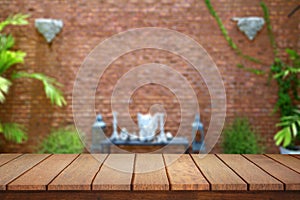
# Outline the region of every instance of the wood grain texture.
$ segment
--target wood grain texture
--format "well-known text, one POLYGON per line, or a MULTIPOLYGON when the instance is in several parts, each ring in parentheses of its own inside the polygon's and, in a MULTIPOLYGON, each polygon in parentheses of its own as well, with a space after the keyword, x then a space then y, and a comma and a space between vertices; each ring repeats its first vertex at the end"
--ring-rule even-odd
POLYGON ((163 154, 166 163, 167 171, 169 177, 171 188, 171 190, 209 190, 209 184, 203 176, 192 159, 189 154, 184 154, 179 157, 175 154, 163 154))
POLYGON ((48 184, 66 167, 79 155, 75 154, 56 154, 49 157, 42 162, 37 165, 15 180, 7 186, 8 191, 9 190, 46 190, 48 184))
POLYGON ((300 160, 292 156, 287 155, 271 154, 269 154, 265 155, 283 164, 284 165, 285 165, 299 173, 300 173, 300 160))
POLYGON ((54 191, 36 192, 30 191, 26 192, 16 191, 5 191, 0 193, 0 200, 14 200, 18 199, 31 200, 49 199, 50 200, 56 199, 71 200, 136 200, 210 200, 208 199, 217 200, 284 200, 300 200, 300 191, 286 191, 282 192, 278 191, 247 191, 243 192, 239 191, 175 191, 54 191))
POLYGON ((0 166, 1 166, 14 159, 20 156, 22 154, 0 154, 0 166))
POLYGON ((133 185, 132 183, 133 190, 169 190, 169 184, 162 155, 160 154, 137 154, 136 156, 134 174, 133 185))
POLYGON ((300 159, 300 155, 290 155, 299 159, 300 159))
POLYGON ((294 171, 275 161, 263 155, 244 155, 246 158, 250 160, 264 170, 270 174, 274 177, 278 179, 285 184, 285 189, 288 190, 300 190, 300 174, 294 171))
POLYGON ((130 190, 131 188, 131 182, 133 173, 134 165, 134 161, 135 155, 133 154, 110 154, 107 159, 106 159, 99 172, 96 176, 93 182, 92 186, 92 190, 130 190))
POLYGON ((0 167, 0 190, 5 190, 8 183, 12 181, 37 164, 41 161, 51 155, 47 154, 25 154, 21 156, 4 165, 0 167))
POLYGON ((223 154, 219 155, 216 155, 220 158, 231 168, 241 177, 249 184, 249 190, 283 190, 284 188, 283 184, 268 174, 251 162, 247 160, 247 159, 240 155, 234 154, 223 154))
POLYGON ((82 154, 74 161, 53 180, 48 186, 48 190, 91 190, 91 186, 93 179, 101 166, 107 155, 105 154, 82 154))
POLYGON ((198 154, 193 154, 192 156, 195 162, 211 185, 211 190, 247 190, 247 184, 220 160, 214 155, 212 154, 208 154, 204 156, 206 157, 200 158, 198 154))

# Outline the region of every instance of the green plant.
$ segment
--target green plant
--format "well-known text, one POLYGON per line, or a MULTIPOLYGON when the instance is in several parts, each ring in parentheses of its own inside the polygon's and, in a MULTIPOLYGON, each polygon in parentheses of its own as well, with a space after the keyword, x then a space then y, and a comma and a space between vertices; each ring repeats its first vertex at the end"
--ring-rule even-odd
MULTIPOLYGON (((298 95, 299 85, 300 87, 300 81, 298 77, 300 70, 300 57, 298 53, 294 50, 290 49, 286 49, 286 52, 289 56, 287 61, 285 62, 280 58, 278 56, 278 52, 279 52, 273 32, 270 20, 268 6, 262 1, 260 5, 263 11, 265 21, 266 21, 267 30, 271 45, 273 49, 274 59, 269 69, 269 77, 273 78, 277 82, 278 88, 278 97, 277 101, 275 105, 274 111, 279 111, 283 119, 286 117, 293 116, 293 111, 296 107, 293 100, 297 101, 300 99, 298 95)), ((211 14, 216 20, 218 24, 221 31, 229 45, 237 54, 237 55, 242 57, 257 64, 266 65, 260 61, 260 60, 244 54, 233 41, 229 35, 217 13, 215 11, 211 4, 210 0, 205 0, 207 7, 211 14)), ((259 75, 267 73, 263 70, 259 70, 252 68, 248 68, 243 65, 239 63, 237 66, 247 71, 249 71, 259 75)), ((288 146, 290 144, 284 143, 288 146)), ((284 141, 290 141, 289 139, 284 141)), ((275 143, 278 144, 278 142, 275 143)))
POLYGON ((277 124, 278 127, 282 127, 282 129, 275 134, 274 139, 276 141, 276 145, 278 145, 282 144, 283 147, 287 147, 290 146, 290 148, 293 148, 296 138, 299 137, 300 133, 300 111, 299 109, 295 109, 293 112, 293 115, 289 116, 285 116, 281 118, 281 122, 277 124))
POLYGON ((223 137, 222 146, 224 153, 231 154, 256 154, 261 153, 263 152, 263 148, 260 144, 261 140, 257 134, 255 132, 246 118, 235 118, 233 122, 223 130, 223 137))
MULTIPOLYGON (((10 16, 5 20, 0 23, 0 103, 5 103, 5 95, 7 95, 12 84, 15 79, 24 78, 31 78, 36 79, 42 82, 47 98, 49 98, 52 104, 62 107, 66 102, 61 91, 61 90, 57 88, 63 86, 52 78, 40 73, 30 73, 23 71, 13 71, 11 77, 7 70, 11 69, 18 64, 24 64, 26 53, 20 50, 13 49, 15 42, 14 37, 10 34, 2 33, 6 26, 11 25, 27 25, 28 23, 27 18, 30 16, 21 14, 15 14, 17 15, 10 16)), ((0 121, 0 132, 4 135, 5 139, 19 143, 27 139, 26 130, 22 125, 14 123, 4 123, 0 121)))
POLYGON ((83 151, 84 147, 83 143, 81 141, 80 137, 77 132, 77 131, 74 126, 68 126, 63 128, 62 128, 52 131, 42 142, 39 148, 39 153, 80 153, 83 151))

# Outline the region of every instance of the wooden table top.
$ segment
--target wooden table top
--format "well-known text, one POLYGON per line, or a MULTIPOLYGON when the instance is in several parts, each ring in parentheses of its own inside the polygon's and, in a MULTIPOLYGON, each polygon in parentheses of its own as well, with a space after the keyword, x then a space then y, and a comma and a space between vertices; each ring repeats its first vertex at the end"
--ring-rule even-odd
POLYGON ((268 155, 250 155, 208 154, 204 158, 200 158, 198 154, 185 154, 180 156, 175 154, 81 154, 56 154, 52 155, 48 154, 0 154, 0 190, 53 190, 60 191, 71 190, 75 191, 82 190, 121 190, 125 191, 136 190, 147 190, 151 191, 158 190, 162 191, 173 190, 184 190, 225 191, 229 190, 234 191, 259 191, 263 190, 272 191, 276 191, 293 190, 300 191, 300 156, 267 154, 268 155), (109 166, 120 166, 122 171, 114 169, 109 166), (139 173, 144 170, 148 171, 145 173, 139 173), (163 165, 163 169, 158 167, 163 165))

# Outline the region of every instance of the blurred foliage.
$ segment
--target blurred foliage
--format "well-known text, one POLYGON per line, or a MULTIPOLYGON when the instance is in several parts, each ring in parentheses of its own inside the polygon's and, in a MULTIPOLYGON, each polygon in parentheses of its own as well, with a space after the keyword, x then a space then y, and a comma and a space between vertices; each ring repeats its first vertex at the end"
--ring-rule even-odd
MULTIPOLYGON (((14 38, 12 34, 8 34, 2 33, 6 26, 11 25, 27 25, 28 23, 27 19, 30 15, 17 14, 10 16, 5 20, 0 23, 0 103, 4 103, 9 90, 12 85, 14 80, 18 78, 30 78, 38 80, 42 82, 44 86, 44 88, 47 98, 49 98, 52 104, 60 106, 66 105, 66 102, 61 91, 58 87, 62 87, 62 85, 52 78, 40 73, 30 73, 19 71, 13 73, 11 77, 9 77, 8 70, 13 68, 18 64, 24 64, 26 53, 22 51, 13 49, 15 42, 14 38)), ((7 140, 15 142, 20 143, 27 140, 26 130, 22 125, 14 123, 4 123, 0 121, 0 133, 2 133, 7 140)))
POLYGON ((295 109, 293 112, 293 115, 289 116, 285 116, 281 118, 281 122, 277 124, 278 127, 282 127, 282 129, 275 134, 274 139, 276 141, 276 145, 278 145, 282 144, 283 147, 287 147, 290 146, 291 150, 295 144, 295 140, 300 138, 300 111, 299 109, 295 109))
POLYGON ((84 150, 84 146, 76 129, 74 126, 68 126, 63 128, 62 128, 52 131, 42 142, 39 148, 39 153, 54 153, 59 154, 59 153, 63 154, 74 153, 80 153, 84 150))
POLYGON ((253 129, 250 124, 247 118, 235 118, 233 122, 223 130, 223 139, 222 144, 223 152, 227 154, 259 154, 263 153, 263 147, 261 144, 263 140, 258 136, 253 129))

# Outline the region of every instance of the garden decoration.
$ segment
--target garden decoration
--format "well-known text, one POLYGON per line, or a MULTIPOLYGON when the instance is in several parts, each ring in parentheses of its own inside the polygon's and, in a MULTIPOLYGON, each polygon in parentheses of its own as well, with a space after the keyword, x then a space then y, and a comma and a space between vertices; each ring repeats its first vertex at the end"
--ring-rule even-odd
POLYGON ((114 141, 112 140, 118 140, 119 138, 119 136, 117 130, 117 122, 118 124, 117 119, 117 112, 113 112, 113 132, 110 138, 110 140, 114 141))
POLYGON ((264 19, 260 17, 246 17, 238 18, 240 17, 236 17, 232 18, 233 21, 237 21, 237 25, 240 31, 244 32, 248 39, 253 40, 257 34, 262 28, 265 23, 264 19))
POLYGON ((192 145, 192 151, 195 152, 205 152, 204 134, 203 124, 201 123, 200 118, 200 114, 198 114, 195 116, 195 120, 192 125, 192 136, 193 140, 192 145), (197 141, 196 139, 196 135, 199 130, 200 134, 200 141, 197 141))
POLYGON ((99 151, 103 153, 110 153, 110 146, 114 144, 115 145, 151 146, 166 145, 182 145, 187 150, 189 143, 186 137, 175 137, 169 132, 165 133, 164 128, 164 113, 157 113, 153 115, 148 114, 144 114, 138 113, 138 127, 139 129, 138 136, 135 132, 129 133, 125 127, 122 127, 120 133, 118 133, 117 128, 118 126, 117 113, 113 111, 113 130, 112 135, 108 138, 105 137, 103 130, 106 126, 102 119, 101 115, 98 115, 96 121, 93 125, 92 130, 92 142, 91 151, 95 152, 99 151), (161 131, 157 135, 157 130, 161 131))
POLYGON ((51 43, 52 41, 58 33, 62 30, 63 26, 63 22, 62 20, 48 19, 40 18, 35 20, 35 26, 39 33, 41 33, 44 37, 48 43, 51 43))
POLYGON ((157 113, 153 116, 152 116, 149 114, 144 115, 140 113, 137 114, 138 118, 139 134, 140 138, 138 138, 142 141, 151 141, 155 138, 157 127, 158 129, 158 123, 160 123, 160 133, 157 137, 157 140, 160 142, 166 142, 166 138, 164 130, 163 122, 164 114, 162 113, 157 113))
POLYGON ((97 114, 96 120, 93 125, 92 128, 92 148, 96 147, 101 141, 106 139, 104 133, 106 128, 106 124, 103 120, 102 116, 99 114, 98 116, 97 114))

